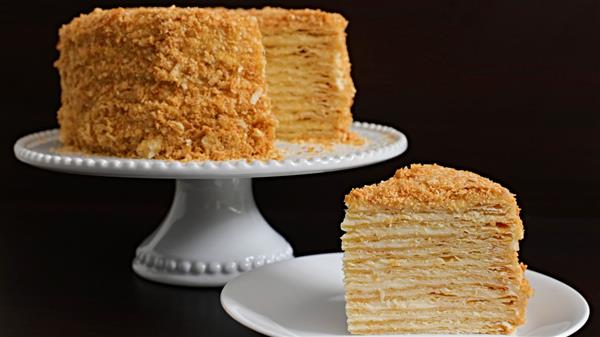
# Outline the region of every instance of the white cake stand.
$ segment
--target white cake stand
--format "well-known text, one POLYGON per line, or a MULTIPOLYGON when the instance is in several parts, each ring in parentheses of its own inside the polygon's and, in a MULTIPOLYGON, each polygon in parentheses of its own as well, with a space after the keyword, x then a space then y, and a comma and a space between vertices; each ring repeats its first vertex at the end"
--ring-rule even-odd
POLYGON ((338 144, 325 147, 313 144, 294 144, 278 141, 276 145, 284 154, 284 160, 256 161, 193 161, 189 162, 135 159, 63 153, 55 150, 61 145, 58 139, 58 130, 50 130, 32 134, 19 139, 13 148, 18 159, 31 165, 51 170, 69 173, 119 177, 176 179, 176 191, 171 209, 159 228, 146 239, 137 249, 133 264, 134 271, 142 277, 163 283, 192 286, 211 286, 222 285, 239 274, 263 265, 293 257, 293 252, 290 244, 271 228, 258 211, 252 193, 251 178, 309 174, 353 168, 383 161, 399 155, 407 149, 407 139, 403 134, 389 127, 372 124, 355 122, 351 129, 367 140, 364 145, 356 146, 338 144))

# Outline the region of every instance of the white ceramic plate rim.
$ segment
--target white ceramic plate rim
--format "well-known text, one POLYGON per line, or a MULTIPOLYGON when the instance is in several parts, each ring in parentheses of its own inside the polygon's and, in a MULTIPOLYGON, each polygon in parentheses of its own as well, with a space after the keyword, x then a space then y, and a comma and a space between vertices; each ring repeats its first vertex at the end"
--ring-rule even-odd
MULTIPOLYGON (((58 144, 58 129, 44 131, 24 136, 15 143, 14 150, 16 157, 20 160, 31 165, 51 170, 79 174, 139 178, 196 179, 258 177, 307 174, 346 169, 377 163, 401 155, 409 145, 405 135, 391 127, 361 122, 354 122, 351 129, 367 139, 368 143, 364 148, 352 148, 343 145, 333 146, 332 150, 324 150, 314 153, 304 152, 296 149, 300 155, 285 157, 281 160, 269 160, 191 161, 186 162, 169 160, 135 159, 92 155, 56 153, 48 144, 53 143, 58 144)), ((285 148, 295 148, 291 143, 281 142, 285 148)))
MULTIPOLYGON (((244 278, 251 277, 257 273, 263 273, 270 268, 285 268, 287 265, 296 263, 300 260, 315 259, 337 255, 341 261, 342 253, 330 253, 322 254, 310 255, 276 263, 259 268, 240 276, 226 284, 221 293, 220 300, 223 308, 232 318, 248 328, 268 336, 278 337, 281 336, 290 336, 277 334, 263 325, 241 315, 231 309, 238 304, 228 294, 232 285, 244 282, 244 278)), ((564 283, 546 275, 527 269, 526 276, 535 276, 562 288, 570 293, 579 303, 582 307, 583 313, 580 318, 567 329, 559 334, 554 335, 554 337, 564 337, 569 336, 581 329, 588 319, 590 312, 589 306, 581 294, 571 287, 564 283)), ((488 336, 493 337, 502 335, 468 335, 464 334, 456 335, 445 335, 438 334, 434 335, 414 335, 412 336, 431 337, 458 336, 463 337, 483 337, 488 336)), ((409 335, 367 335, 370 337, 375 337, 380 336, 384 337, 397 336, 411 336, 409 335)), ((513 336, 518 337, 515 333, 513 336)), ((347 336, 354 336, 349 334, 347 336)))

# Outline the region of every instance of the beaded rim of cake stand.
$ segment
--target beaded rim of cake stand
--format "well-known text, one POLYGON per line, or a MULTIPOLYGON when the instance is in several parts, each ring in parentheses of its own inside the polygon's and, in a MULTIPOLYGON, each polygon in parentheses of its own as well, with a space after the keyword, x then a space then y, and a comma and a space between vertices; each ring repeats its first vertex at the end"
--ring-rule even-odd
POLYGON ((371 149, 358 150, 341 155, 327 156, 277 160, 252 160, 208 161, 191 161, 185 162, 170 160, 137 159, 69 154, 57 154, 36 151, 31 148, 53 142, 58 140, 59 129, 55 129, 34 133, 21 138, 15 143, 14 148, 15 155, 21 160, 28 163, 37 164, 59 168, 77 170, 78 168, 95 169, 102 171, 118 170, 125 174, 127 170, 160 171, 171 171, 184 173, 198 171, 205 173, 225 173, 229 170, 233 173, 249 169, 259 170, 257 171, 281 168, 297 168, 326 169, 330 166, 343 162, 390 155, 404 150, 407 146, 407 141, 405 135, 391 127, 363 122, 354 122, 353 127, 360 130, 380 132, 384 136, 393 137, 393 141, 385 145, 371 149))
POLYGON ((218 262, 214 261, 194 261, 168 257, 149 252, 137 251, 134 263, 145 267, 151 269, 156 272, 171 273, 175 273, 185 275, 226 274, 241 273, 250 271, 261 266, 289 259, 293 256, 293 250, 289 247, 285 252, 269 255, 249 256, 243 259, 235 261, 218 262))

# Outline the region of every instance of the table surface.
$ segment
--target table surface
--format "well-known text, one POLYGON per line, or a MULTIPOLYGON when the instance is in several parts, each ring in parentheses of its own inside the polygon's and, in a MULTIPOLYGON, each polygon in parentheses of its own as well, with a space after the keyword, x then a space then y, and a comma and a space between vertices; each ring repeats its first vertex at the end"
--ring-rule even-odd
MULTIPOLYGON (((167 197, 155 205, 113 203, 109 200, 102 202, 70 201, 70 205, 58 203, 49 198, 46 203, 6 203, 2 205, 2 212, 8 216, 0 242, 0 335, 5 336, 253 336, 260 335, 237 323, 224 312, 219 302, 220 288, 183 288, 153 283, 137 277, 131 270, 130 261, 135 247, 157 224, 168 206, 167 197)), ((589 238, 598 238, 600 233, 600 218, 559 218, 525 217, 526 239, 522 242, 521 257, 533 269, 562 280, 582 293, 592 307, 590 321, 576 336, 599 336, 600 332, 598 318, 592 309, 600 303, 600 292, 598 288, 597 249, 589 238)), ((298 234, 287 233, 298 255, 307 255, 316 244, 290 237, 298 234)), ((284 225, 272 223, 276 229, 285 232, 284 225)), ((48 192, 41 191, 42 195, 48 197, 48 192)))

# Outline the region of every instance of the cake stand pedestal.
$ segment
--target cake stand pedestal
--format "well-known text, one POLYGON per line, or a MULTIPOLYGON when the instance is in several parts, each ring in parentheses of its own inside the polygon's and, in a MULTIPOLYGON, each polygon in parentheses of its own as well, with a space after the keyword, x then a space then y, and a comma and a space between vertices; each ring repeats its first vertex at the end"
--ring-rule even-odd
POLYGON ((183 285, 221 285, 238 274, 260 266, 292 257, 292 248, 283 238, 270 227, 259 212, 254 201, 250 178, 234 178, 230 179, 196 180, 177 180, 175 196, 171 209, 160 227, 139 246, 133 264, 133 269, 141 276, 160 282, 183 285))
POLYGON ((366 140, 365 144, 356 146, 340 144, 325 146, 314 144, 295 144, 278 141, 275 145, 282 151, 284 159, 265 161, 195 161, 185 162, 161 160, 132 159, 58 152, 61 145, 58 139, 58 130, 44 131, 26 136, 18 140, 13 148, 19 160, 38 167, 69 173, 121 177, 176 179, 176 192, 170 211, 162 223, 137 249, 133 264, 133 270, 142 277, 159 282, 177 285, 196 286, 215 286, 222 285, 239 274, 260 266, 293 257, 293 251, 288 242, 272 229, 259 212, 252 194, 251 178, 309 174, 353 168, 383 161, 399 155, 407 149, 407 140, 403 134, 391 128, 373 124, 355 122, 351 129, 366 140))

